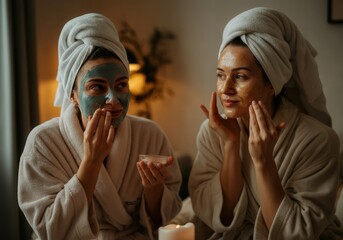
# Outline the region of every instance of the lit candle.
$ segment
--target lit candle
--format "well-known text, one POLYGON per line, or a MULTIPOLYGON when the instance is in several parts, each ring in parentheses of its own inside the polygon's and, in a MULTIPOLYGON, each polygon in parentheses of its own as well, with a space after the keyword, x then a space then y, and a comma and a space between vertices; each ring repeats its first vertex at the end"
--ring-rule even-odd
POLYGON ((160 227, 158 232, 159 236, 159 240, 194 240, 195 238, 195 228, 193 223, 187 223, 184 225, 178 225, 172 224, 162 227, 160 227))

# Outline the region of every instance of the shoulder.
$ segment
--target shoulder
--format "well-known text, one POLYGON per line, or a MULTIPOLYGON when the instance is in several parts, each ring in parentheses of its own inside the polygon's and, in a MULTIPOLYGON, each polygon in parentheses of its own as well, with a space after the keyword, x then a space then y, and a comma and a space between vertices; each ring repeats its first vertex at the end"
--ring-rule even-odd
POLYGON ((59 118, 54 118, 52 119, 47 121, 43 123, 38 125, 32 129, 29 135, 33 137, 38 137, 42 135, 48 134, 52 132, 59 131, 59 118))
POLYGON ((309 137, 315 137, 320 139, 318 140, 323 140, 327 139, 333 141, 339 141, 338 137, 335 131, 330 127, 315 119, 314 118, 302 113, 299 114, 298 130, 305 133, 304 134, 309 137))
POLYGON ((315 148, 324 147, 328 149, 332 149, 334 152, 339 151, 339 139, 335 131, 331 128, 324 124, 318 120, 306 114, 300 112, 294 104, 285 99, 283 99, 280 107, 277 113, 275 118, 276 122, 285 121, 286 126, 281 135, 284 135, 286 142, 291 141, 292 145, 307 149, 311 148, 315 148))
POLYGON ((331 127, 327 126, 314 118, 302 113, 299 113, 298 123, 297 123, 295 131, 296 136, 304 145, 313 146, 317 149, 321 149, 326 148, 328 152, 334 154, 339 153, 340 144, 339 139, 337 134, 331 127))
POLYGON ((52 119, 34 127, 29 134, 27 138, 27 145, 29 144, 38 145, 41 143, 48 142, 52 142, 54 138, 55 139, 56 139, 56 135, 60 135, 59 124, 59 118, 54 118, 52 119))

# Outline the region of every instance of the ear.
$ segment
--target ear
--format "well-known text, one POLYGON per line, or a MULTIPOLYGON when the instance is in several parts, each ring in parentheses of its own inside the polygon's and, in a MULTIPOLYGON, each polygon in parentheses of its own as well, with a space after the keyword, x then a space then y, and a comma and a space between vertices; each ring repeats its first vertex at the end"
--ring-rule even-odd
POLYGON ((269 87, 268 85, 270 95, 273 96, 275 96, 275 92, 274 88, 271 83, 269 83, 269 87))
POLYGON ((71 95, 70 99, 72 103, 74 106, 78 106, 78 103, 76 95, 74 91, 74 89, 71 94, 71 95))

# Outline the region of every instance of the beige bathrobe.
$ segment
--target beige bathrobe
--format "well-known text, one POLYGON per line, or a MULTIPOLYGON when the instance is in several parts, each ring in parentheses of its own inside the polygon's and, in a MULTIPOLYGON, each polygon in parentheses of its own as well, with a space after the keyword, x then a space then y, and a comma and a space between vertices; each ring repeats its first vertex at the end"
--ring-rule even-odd
MULTIPOLYGON (((314 119, 306 115, 299 113, 295 106, 283 99, 273 120, 276 125, 283 120, 287 125, 282 131, 274 149, 274 157, 282 185, 286 194, 279 208, 269 231, 265 225, 260 207, 258 189, 256 184, 254 167, 248 149, 248 136, 245 130, 241 130, 241 147, 240 152, 244 184, 240 199, 234 210, 234 217, 230 226, 225 226, 220 222, 220 217, 223 201, 221 186, 219 177, 223 159, 223 143, 219 137, 210 127, 207 119, 202 125, 197 139, 198 153, 192 171, 189 184, 193 207, 196 215, 205 223, 215 231, 211 239, 217 239, 223 237, 223 239, 262 239, 316 239, 320 237, 326 239, 338 239, 343 230, 334 214, 334 204, 336 191, 338 184, 338 168, 339 139, 333 130, 314 119)), ((240 120, 239 125, 244 129, 240 120)))
MULTIPOLYGON (((150 221, 144 206, 143 189, 136 165, 139 154, 150 154, 173 155, 171 147, 162 130, 152 121, 128 115, 117 129, 113 146, 106 164, 101 168, 92 203, 89 208, 83 187, 75 174, 79 167, 83 154, 83 134, 73 106, 69 107, 60 118, 53 119, 33 129, 29 136, 23 153, 20 160, 18 183, 18 195, 19 205, 37 235, 42 239, 151 239, 153 235, 150 221)), ((164 225, 176 215, 181 207, 181 201, 178 195, 181 179, 178 164, 175 160, 172 166, 168 166, 169 176, 166 180, 161 205, 161 212, 164 225)))

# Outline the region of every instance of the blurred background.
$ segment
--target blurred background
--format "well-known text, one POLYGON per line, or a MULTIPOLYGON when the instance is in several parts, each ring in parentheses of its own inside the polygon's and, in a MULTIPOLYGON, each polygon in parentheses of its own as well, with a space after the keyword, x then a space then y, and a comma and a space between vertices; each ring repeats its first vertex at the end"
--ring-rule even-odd
POLYGON ((58 62, 58 38, 63 25, 70 19, 85 13, 92 12, 102 13, 113 21, 118 30, 127 30, 128 26, 134 30, 135 34, 134 40, 139 44, 141 52, 132 47, 128 41, 127 47, 133 54, 142 69, 132 74, 135 87, 129 113, 148 117, 157 122, 165 132, 177 154, 190 156, 193 160, 196 154, 195 140, 200 125, 205 118, 200 109, 200 104, 208 105, 211 92, 215 89, 217 56, 223 28, 230 19, 244 10, 259 6, 271 7, 283 12, 293 20, 303 34, 318 51, 317 61, 329 112, 332 116, 333 126, 339 136, 342 146, 343 138, 343 78, 343 44, 342 3, 335 5, 333 11, 334 21, 329 22, 329 0, 218 0, 214 1, 200 0, 175 0, 171 1, 151 0, 127 0, 123 1, 109 0, 30 0, 1 0, 0 66, 1 74, 0 106, 3 111, 0 126, 1 164, 0 169, 2 198, 0 217, 1 239, 28 239, 31 232, 17 206, 16 189, 18 163, 28 132, 36 125, 59 115, 60 109, 53 106, 57 84, 56 77, 58 62), (159 38, 158 47, 166 58, 165 64, 151 60, 153 44, 151 39, 156 39, 156 33, 168 36, 159 38), (157 68, 149 82, 147 75, 152 68, 144 68, 150 63, 157 68), (9 69, 7 76, 5 69, 8 65, 9 69))

